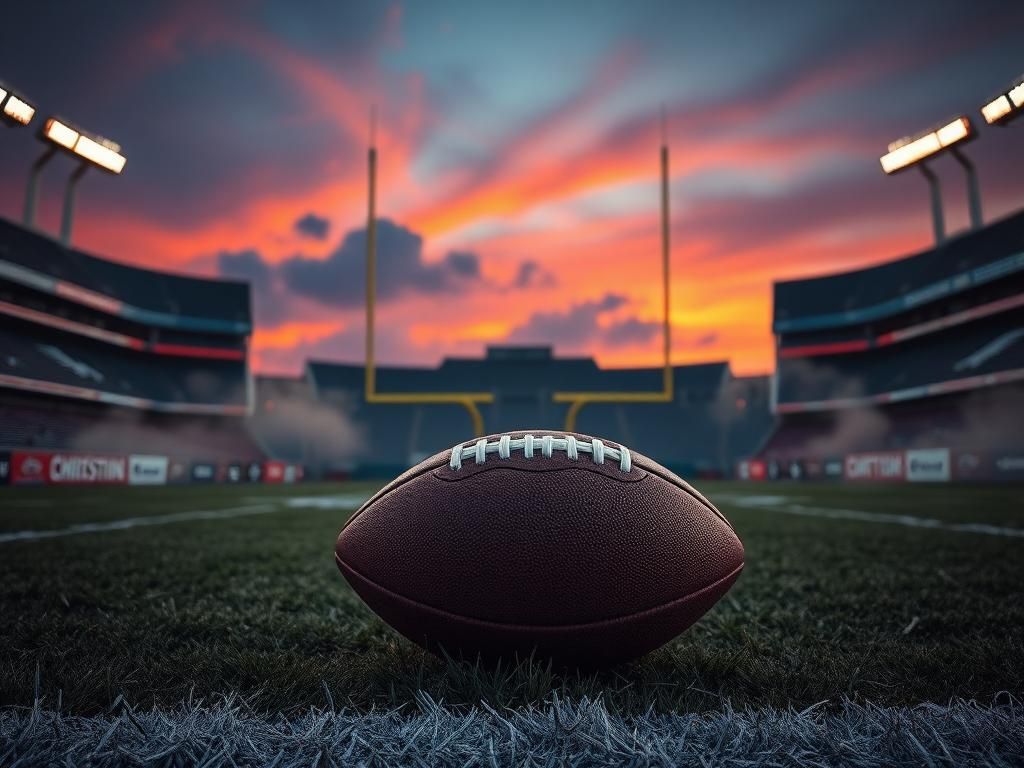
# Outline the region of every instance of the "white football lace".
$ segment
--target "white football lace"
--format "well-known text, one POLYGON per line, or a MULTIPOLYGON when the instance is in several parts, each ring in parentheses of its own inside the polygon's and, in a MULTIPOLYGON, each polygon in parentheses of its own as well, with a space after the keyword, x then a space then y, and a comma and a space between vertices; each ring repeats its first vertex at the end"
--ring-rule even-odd
POLYGON ((627 473, 631 470, 631 458, 629 450, 623 446, 617 448, 605 445, 601 440, 594 438, 590 442, 579 440, 572 436, 556 437, 551 435, 537 436, 527 434, 520 438, 512 438, 508 435, 503 435, 496 441, 492 442, 482 439, 469 446, 458 444, 451 450, 450 469, 455 470, 461 469, 463 460, 473 458, 477 464, 485 463, 487 454, 497 453, 499 458, 508 459, 512 451, 523 450, 526 459, 534 458, 534 452, 538 449, 543 457, 551 458, 554 451, 565 451, 570 459, 577 460, 580 453, 590 453, 594 464, 603 464, 606 458, 618 460, 620 470, 627 473))

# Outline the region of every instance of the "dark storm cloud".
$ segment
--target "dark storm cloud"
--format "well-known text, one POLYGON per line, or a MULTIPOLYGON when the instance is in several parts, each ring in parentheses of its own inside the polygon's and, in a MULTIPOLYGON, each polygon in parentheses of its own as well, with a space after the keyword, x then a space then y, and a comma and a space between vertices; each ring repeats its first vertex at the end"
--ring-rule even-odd
POLYGON ((645 344, 660 333, 661 323, 654 321, 645 321, 635 318, 629 318, 609 327, 604 333, 604 337, 608 344, 615 346, 640 345, 645 344))
MULTIPOLYGON (((441 263, 429 264, 423 260, 422 239, 418 234, 387 219, 380 219, 377 226, 377 289, 379 298, 386 299, 409 293, 432 294, 457 293, 482 283, 478 256, 467 252, 450 252, 441 263)), ((362 303, 365 292, 366 229, 359 229, 348 233, 338 248, 324 260, 297 256, 282 263, 279 270, 284 284, 292 293, 332 306, 356 306, 362 303)))
POLYGON ((453 251, 448 254, 446 258, 446 265, 456 274, 470 278, 479 278, 481 273, 478 257, 474 254, 469 252, 453 251))
POLYGON ((329 220, 312 213, 308 213, 297 220, 294 224, 294 230, 299 234, 303 236, 318 240, 325 240, 328 234, 330 225, 329 220))
POLYGON ((563 348, 576 348, 599 340, 610 346, 621 346, 644 343, 654 336, 660 327, 659 323, 648 323, 631 317, 623 320, 602 325, 598 322, 602 315, 620 309, 628 303, 627 297, 621 294, 609 293, 599 299, 579 303, 562 312, 542 312, 533 314, 525 324, 513 330, 504 341, 514 343, 548 343, 563 348))
POLYGON ((537 287, 553 287, 557 282, 556 277, 550 272, 543 269, 539 263, 533 260, 525 260, 520 264, 517 272, 511 287, 518 289, 527 289, 537 287))
POLYGON ((217 272, 220 276, 243 280, 249 283, 255 320, 258 326, 273 326, 287 318, 287 305, 282 299, 273 268, 265 262, 259 252, 254 249, 245 249, 237 252, 222 251, 216 255, 217 272))

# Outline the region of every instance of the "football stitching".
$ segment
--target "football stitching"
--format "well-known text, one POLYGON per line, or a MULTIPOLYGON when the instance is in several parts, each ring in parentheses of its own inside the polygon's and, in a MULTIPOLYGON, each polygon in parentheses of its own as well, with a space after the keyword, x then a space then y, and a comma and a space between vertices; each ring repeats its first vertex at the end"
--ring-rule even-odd
POLYGON ((454 472, 461 469, 463 461, 472 458, 476 464, 485 464, 488 454, 497 454, 499 459, 509 459, 512 451, 522 450, 526 459, 532 459, 538 448, 543 458, 551 458, 554 451, 565 451, 569 459, 578 460, 580 453, 590 453, 593 463, 603 465, 606 458, 619 461, 619 470, 629 474, 632 464, 630 452, 625 446, 614 447, 606 445, 600 440, 594 437, 591 441, 579 440, 570 435, 563 438, 550 435, 537 436, 527 434, 520 438, 513 439, 510 435, 503 435, 496 441, 490 442, 485 438, 467 446, 460 443, 452 449, 449 466, 454 472))

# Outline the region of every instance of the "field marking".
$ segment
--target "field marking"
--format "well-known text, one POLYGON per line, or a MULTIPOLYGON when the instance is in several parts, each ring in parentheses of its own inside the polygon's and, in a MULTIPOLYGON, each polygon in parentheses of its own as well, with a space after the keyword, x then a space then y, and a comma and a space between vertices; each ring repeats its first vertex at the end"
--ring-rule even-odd
POLYGON ((290 508, 308 508, 324 510, 330 510, 353 511, 361 507, 370 496, 369 494, 333 494, 335 495, 311 496, 294 496, 274 497, 266 496, 248 497, 244 501, 253 502, 276 501, 290 508))
POLYGON ((764 510, 801 516, 849 520, 923 528, 963 533, 971 533, 1018 538, 1024 538, 1024 528, 1005 527, 981 523, 949 523, 938 519, 898 514, 869 512, 858 510, 806 506, 801 504, 787 502, 796 501, 801 497, 789 498, 782 496, 723 497, 723 501, 742 508, 764 510))
POLYGON ((281 509, 280 505, 259 504, 213 510, 201 510, 140 517, 127 518, 99 523, 85 523, 73 525, 66 528, 47 530, 25 530, 8 533, 0 533, 0 544, 15 542, 32 541, 92 533, 98 533, 129 529, 138 527, 164 525, 190 521, 231 519, 246 516, 272 513, 281 509))

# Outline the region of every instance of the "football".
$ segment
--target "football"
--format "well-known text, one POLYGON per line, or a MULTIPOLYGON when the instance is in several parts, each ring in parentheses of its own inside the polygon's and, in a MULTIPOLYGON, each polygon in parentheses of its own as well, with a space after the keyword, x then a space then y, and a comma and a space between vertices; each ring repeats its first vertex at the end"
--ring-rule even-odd
POLYGON ((392 481, 360 507, 340 532, 336 545, 336 563, 347 581, 372 610, 404 636, 433 652, 489 660, 535 655, 564 665, 587 666, 604 665, 635 658, 666 643, 698 620, 736 581, 744 565, 744 548, 727 519, 701 494, 666 468, 618 443, 573 433, 538 430, 488 436, 434 455, 392 481))

